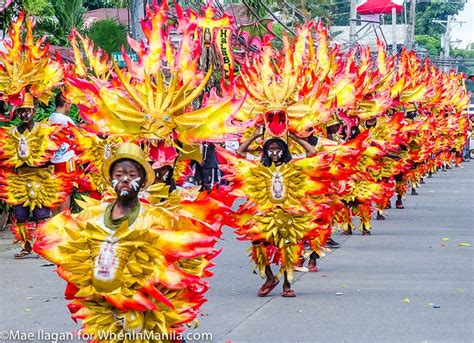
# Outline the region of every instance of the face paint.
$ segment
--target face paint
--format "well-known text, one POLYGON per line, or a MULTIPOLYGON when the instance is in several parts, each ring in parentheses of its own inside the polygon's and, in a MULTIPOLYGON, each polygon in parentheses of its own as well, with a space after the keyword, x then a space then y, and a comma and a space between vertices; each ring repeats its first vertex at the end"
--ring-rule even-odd
POLYGON ((281 158, 283 155, 283 151, 277 151, 279 152, 273 151, 268 151, 267 153, 269 157, 276 156, 279 158, 281 158))
POLYGON ((112 182, 112 187, 115 189, 119 182, 119 180, 115 179, 113 179, 112 182))
POLYGON ((126 196, 130 193, 126 190, 121 190, 120 195, 122 196, 126 196))
POLYGON ((132 180, 131 180, 130 184, 133 190, 137 191, 138 189, 139 191, 140 186, 139 182, 141 179, 142 178, 138 177, 136 178, 132 180))

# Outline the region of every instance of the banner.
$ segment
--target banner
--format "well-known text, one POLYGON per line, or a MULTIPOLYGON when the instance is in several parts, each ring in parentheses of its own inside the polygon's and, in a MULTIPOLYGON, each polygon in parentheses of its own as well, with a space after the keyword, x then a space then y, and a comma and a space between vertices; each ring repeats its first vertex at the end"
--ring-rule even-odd
POLYGON ((233 72, 234 70, 234 62, 232 57, 231 44, 230 45, 231 30, 227 28, 219 29, 216 38, 216 45, 220 55, 223 64, 223 68, 225 80, 226 84, 230 83, 234 76, 233 72))

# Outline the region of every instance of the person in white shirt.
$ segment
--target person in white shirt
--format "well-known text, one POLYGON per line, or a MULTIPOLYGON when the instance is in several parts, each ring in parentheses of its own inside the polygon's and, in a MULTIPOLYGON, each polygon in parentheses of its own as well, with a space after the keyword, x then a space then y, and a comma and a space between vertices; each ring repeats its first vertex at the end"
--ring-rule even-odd
MULTIPOLYGON (((67 172, 72 172, 75 168, 74 157, 76 156, 75 151, 71 149, 71 145, 67 142, 63 142, 50 161, 54 164, 56 171, 67 172)), ((71 125, 75 125, 74 121, 69 117, 67 115, 71 108, 71 104, 67 101, 62 92, 59 92, 55 98, 55 110, 48 119, 48 123, 54 125, 61 125, 65 127, 71 125)), ((65 209, 69 209, 71 204, 71 193, 66 198, 63 204, 62 204, 57 208, 52 210, 54 215, 61 212, 65 209)))
POLYGON ((74 121, 66 115, 70 112, 71 104, 67 101, 62 92, 59 92, 55 98, 55 110, 48 119, 48 123, 53 124, 58 124, 66 126, 70 123, 70 124, 75 125, 74 121))

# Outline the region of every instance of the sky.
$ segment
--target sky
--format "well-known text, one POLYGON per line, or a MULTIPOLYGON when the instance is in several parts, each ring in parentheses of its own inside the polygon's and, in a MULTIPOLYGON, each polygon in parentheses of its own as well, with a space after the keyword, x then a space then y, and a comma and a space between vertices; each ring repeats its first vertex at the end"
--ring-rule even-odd
POLYGON ((451 39, 454 40, 460 39, 463 42, 456 44, 452 45, 459 48, 465 48, 470 43, 474 43, 474 0, 467 0, 464 10, 456 16, 456 20, 465 21, 468 23, 463 23, 461 27, 457 24, 453 27, 452 32, 451 39))

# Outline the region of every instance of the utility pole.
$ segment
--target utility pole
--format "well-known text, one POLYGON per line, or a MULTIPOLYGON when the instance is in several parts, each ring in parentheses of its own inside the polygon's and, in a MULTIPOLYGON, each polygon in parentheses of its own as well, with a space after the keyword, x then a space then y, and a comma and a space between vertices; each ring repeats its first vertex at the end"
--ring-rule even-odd
POLYGON ((356 21, 357 14, 356 10, 357 6, 357 0, 351 0, 350 5, 350 23, 349 40, 350 47, 351 46, 355 43, 356 39, 356 21))
MULTIPOLYGON (((454 20, 452 16, 448 14, 447 20, 433 20, 433 23, 436 23, 441 25, 446 28, 446 32, 442 35, 441 40, 441 47, 442 49, 440 58, 441 57, 446 63, 449 61, 447 61, 450 55, 451 34, 452 26, 458 23, 461 27, 463 23, 467 23, 464 21, 460 21, 454 20)), ((443 68, 447 71, 449 70, 449 66, 447 65, 443 68)))
POLYGON ((413 48, 414 46, 415 27, 416 19, 416 0, 410 0, 410 9, 408 26, 407 30, 407 34, 406 43, 409 48, 413 48))
POLYGON ((129 0, 129 6, 131 21, 131 28, 132 38, 138 41, 144 38, 143 32, 141 28, 140 21, 143 18, 145 9, 145 0, 129 0))
POLYGON ((396 10, 394 6, 392 9, 392 52, 395 56, 397 52, 397 48, 396 23, 396 10))
POLYGON ((446 31, 443 37, 443 56, 444 54, 443 58, 445 59, 449 58, 450 52, 450 43, 451 43, 450 39, 452 24, 452 16, 450 15, 448 15, 446 27, 446 31))

